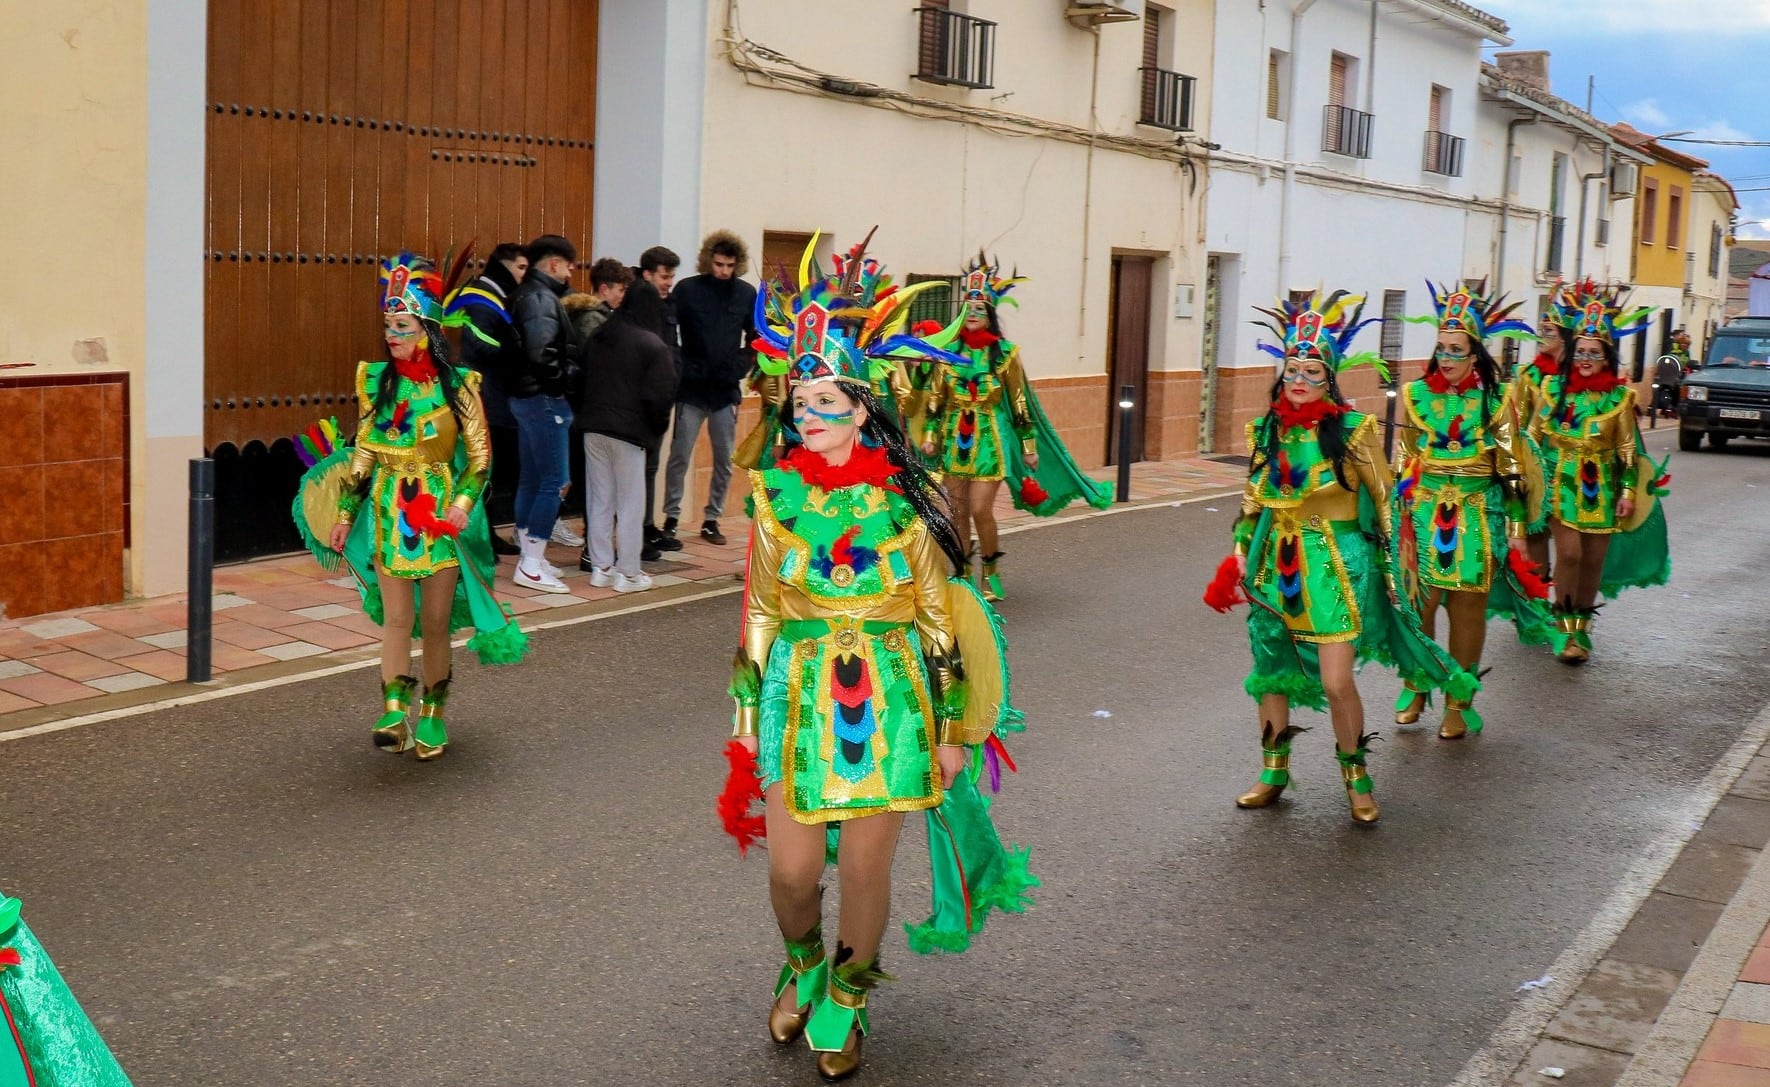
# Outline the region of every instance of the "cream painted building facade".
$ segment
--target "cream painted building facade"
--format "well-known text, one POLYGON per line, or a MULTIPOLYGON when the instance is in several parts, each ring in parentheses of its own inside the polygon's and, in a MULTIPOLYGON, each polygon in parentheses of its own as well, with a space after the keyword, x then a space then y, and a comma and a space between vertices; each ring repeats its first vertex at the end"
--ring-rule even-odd
POLYGON ((604 25, 645 22, 659 49, 642 60, 602 55, 604 84, 623 63, 638 80, 645 65, 665 56, 663 117, 634 117, 632 103, 606 98, 598 119, 597 251, 629 254, 660 240, 691 261, 699 236, 715 226, 734 230, 770 263, 795 258, 803 237, 819 231, 825 253, 878 228, 872 251, 897 278, 956 277, 981 248, 1027 278, 1002 316, 1052 419, 1084 467, 1106 460, 1117 384, 1139 385, 1142 460, 1196 451, 1206 162, 1190 132, 1204 129, 1210 111, 1211 0, 1081 5, 1016 0, 964 0, 936 6, 904 0, 830 0, 814 7, 778 0, 603 0, 604 25), (622 214, 635 181, 664 180, 662 199, 639 195, 642 217, 622 214), (690 14, 704 7, 706 49, 697 55, 690 14), (1152 105, 1162 126, 1142 123, 1152 105))

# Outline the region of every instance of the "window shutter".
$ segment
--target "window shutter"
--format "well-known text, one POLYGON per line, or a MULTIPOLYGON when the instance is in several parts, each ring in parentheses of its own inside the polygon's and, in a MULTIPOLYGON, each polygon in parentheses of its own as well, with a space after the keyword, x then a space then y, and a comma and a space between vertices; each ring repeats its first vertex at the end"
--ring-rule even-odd
POLYGON ((1147 69, 1161 68, 1160 57, 1161 22, 1164 11, 1153 5, 1147 5, 1145 9, 1142 60, 1142 66, 1147 69))
MULTIPOLYGON (((946 24, 943 16, 936 12, 920 11, 918 74, 925 77, 938 77, 946 74, 947 60, 946 24)), ((949 0, 922 0, 921 8, 943 11, 949 8, 949 0)))
POLYGON ((1443 108, 1444 102, 1444 88, 1434 85, 1431 90, 1429 113, 1429 129, 1434 132, 1444 132, 1443 108))
POLYGON ((1281 86, 1280 63, 1280 54, 1273 50, 1269 55, 1267 74, 1267 107, 1266 114, 1269 119, 1280 120, 1280 90, 1281 86))
POLYGON ((1346 58, 1339 54, 1335 54, 1331 57, 1329 83, 1329 106, 1345 106, 1347 66, 1346 58))

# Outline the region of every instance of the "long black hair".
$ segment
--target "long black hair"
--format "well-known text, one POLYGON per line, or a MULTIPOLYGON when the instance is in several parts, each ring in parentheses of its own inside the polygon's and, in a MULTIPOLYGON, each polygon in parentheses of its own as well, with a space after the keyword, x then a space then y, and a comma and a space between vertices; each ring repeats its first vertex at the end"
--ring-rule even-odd
MULTIPOLYGON (((1275 409, 1282 396, 1284 385, 1282 368, 1269 393, 1269 409, 1257 427, 1258 441, 1251 460, 1250 477, 1257 476, 1274 462, 1279 452, 1281 427, 1276 417, 1275 409)), ((1345 460, 1347 453, 1347 437, 1342 412, 1322 417, 1317 429, 1319 446, 1330 463, 1336 480, 1347 491, 1353 490, 1345 471, 1345 460)), ((1343 406, 1345 401, 1339 389, 1335 368, 1323 362, 1327 377, 1327 399, 1343 406)))
MULTIPOLYGON (((1504 388, 1500 379, 1498 366, 1484 342, 1469 334, 1474 367, 1482 393, 1481 406, 1481 423, 1484 431, 1489 425, 1493 408, 1503 396, 1504 388)), ((1435 350, 1433 356, 1428 360, 1426 374, 1436 373, 1440 369, 1435 350)))
MULTIPOLYGON (((952 521, 948 502, 915 451, 911 449, 903 430, 888 407, 882 404, 872 389, 841 381, 839 388, 866 412, 866 418, 860 429, 862 438, 884 449, 887 458, 897 469, 894 481, 955 568, 962 569, 966 563, 966 550, 952 521)), ((779 411, 783 435, 796 444, 800 442, 789 395, 779 411)))
MULTIPOLYGON (((1562 363, 1561 372, 1562 378, 1554 411, 1554 418, 1559 419, 1564 418, 1572 375, 1574 342, 1579 337, 1570 337, 1562 363)), ((1609 373, 1614 375, 1620 372, 1620 357, 1616 344, 1608 341, 1600 341, 1609 373)))
MULTIPOLYGON (((465 383, 462 370, 454 362, 453 353, 438 322, 427 318, 418 318, 428 341, 427 347, 434 361, 436 371, 447 402, 458 415, 463 412, 463 391, 465 383)), ((395 401, 399 375, 395 366, 389 363, 382 371, 373 399, 373 412, 377 417, 395 401)))

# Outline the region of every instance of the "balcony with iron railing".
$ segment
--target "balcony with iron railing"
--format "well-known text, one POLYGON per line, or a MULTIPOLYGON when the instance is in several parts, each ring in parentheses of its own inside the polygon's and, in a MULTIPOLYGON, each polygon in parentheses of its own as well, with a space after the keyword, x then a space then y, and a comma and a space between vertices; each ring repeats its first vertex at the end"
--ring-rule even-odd
POLYGON ((1355 158, 1370 158, 1372 137, 1373 115, 1345 106, 1327 105, 1324 109, 1322 140, 1322 150, 1355 158))
POLYGON ((1194 91, 1197 78, 1164 69, 1147 67, 1139 69, 1141 80, 1141 102, 1140 123, 1179 132, 1192 131, 1194 91))
POLYGON ((1463 138, 1429 129, 1425 134, 1425 145, 1423 163, 1423 171, 1450 177, 1461 177, 1463 172, 1463 162, 1466 142, 1463 138))
POLYGON ((1545 263, 1545 273, 1556 274, 1564 271, 1564 256, 1567 220, 1565 216, 1552 216, 1549 221, 1550 225, 1545 263))
POLYGON ((996 23, 936 7, 915 8, 919 23, 917 79, 932 83, 980 89, 992 88, 996 23))

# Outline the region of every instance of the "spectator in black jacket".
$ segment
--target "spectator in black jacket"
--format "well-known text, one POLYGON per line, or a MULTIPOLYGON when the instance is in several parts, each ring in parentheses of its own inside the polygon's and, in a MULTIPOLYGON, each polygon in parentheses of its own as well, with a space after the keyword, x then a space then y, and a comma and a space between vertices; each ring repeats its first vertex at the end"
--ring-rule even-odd
POLYGON ((699 274, 674 285, 673 292, 682 344, 682 366, 666 480, 664 535, 674 537, 684 496, 685 480, 703 424, 707 427, 713 453, 712 476, 699 535, 718 546, 727 543, 718 524, 730 482, 738 405, 742 398, 741 383, 749 369, 755 332, 753 318, 756 289, 740 278, 747 270, 747 247, 731 231, 715 230, 704 238, 697 262, 699 274))
MULTIPOLYGON (((461 336, 461 354, 465 363, 482 375, 481 390, 493 447, 493 471, 487 500, 498 512, 513 504, 519 464, 516 424, 503 391, 505 374, 521 367, 524 356, 521 339, 511 320, 509 307, 529 265, 523 245, 509 241, 493 248, 486 261, 483 273, 463 287, 459 297, 476 332, 461 336)), ((501 555, 519 555, 517 544, 494 532, 492 538, 494 552, 501 555)))
POLYGON ((641 569, 645 448, 656 443, 668 425, 676 388, 675 370, 668 348, 657 334, 663 328, 661 299, 650 284, 642 280, 629 286, 615 316, 602 328, 594 351, 587 356, 586 395, 581 403, 588 507, 585 533, 592 585, 624 593, 648 590, 654 583, 641 569))
POLYGON ((522 556, 512 577, 515 584, 552 593, 569 592, 545 557, 545 548, 552 537, 568 479, 569 435, 573 417, 566 395, 573 343, 571 322, 560 300, 568 288, 576 256, 575 246, 560 235, 542 235, 527 246, 530 267, 513 300, 512 319, 521 336, 525 353, 517 370, 506 378, 505 393, 518 428, 521 469, 514 514, 522 556))
MULTIPOLYGON (((670 350, 675 374, 679 377, 682 369, 680 339, 672 290, 680 261, 678 254, 665 246, 657 245, 647 249, 640 257, 638 276, 654 288, 662 299, 663 311, 661 338, 670 350)), ((656 499, 655 491, 660 461, 662 433, 646 450, 646 489, 644 515, 645 519, 646 561, 656 561, 663 551, 678 551, 683 548, 680 541, 660 531, 655 521, 656 499)))

